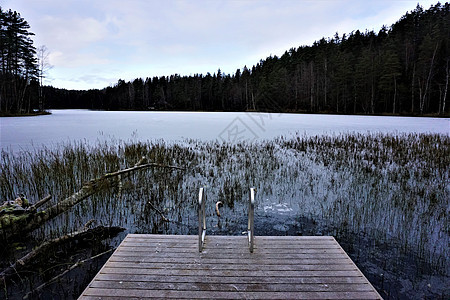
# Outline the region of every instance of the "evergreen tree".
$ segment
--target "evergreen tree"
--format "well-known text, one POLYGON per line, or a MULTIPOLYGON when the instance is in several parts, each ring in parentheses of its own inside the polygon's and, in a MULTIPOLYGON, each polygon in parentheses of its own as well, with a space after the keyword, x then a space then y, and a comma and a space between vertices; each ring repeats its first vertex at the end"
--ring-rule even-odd
POLYGON ((381 56, 381 66, 382 66, 380 79, 379 84, 380 90, 383 91, 385 103, 385 107, 384 111, 388 110, 390 99, 392 99, 392 113, 395 114, 396 110, 398 94, 398 81, 401 74, 401 66, 399 60, 398 54, 394 49, 390 47, 383 52, 381 56))
POLYGON ((0 80, 1 84, 0 101, 0 110, 7 113, 15 113, 30 112, 32 104, 31 101, 32 98, 28 89, 31 85, 32 81, 37 79, 38 75, 38 68, 36 55, 36 51, 31 38, 34 34, 28 31, 30 27, 28 23, 16 12, 11 10, 7 11, 3 11, 0 6, 0 51, 1 67, 0 80))

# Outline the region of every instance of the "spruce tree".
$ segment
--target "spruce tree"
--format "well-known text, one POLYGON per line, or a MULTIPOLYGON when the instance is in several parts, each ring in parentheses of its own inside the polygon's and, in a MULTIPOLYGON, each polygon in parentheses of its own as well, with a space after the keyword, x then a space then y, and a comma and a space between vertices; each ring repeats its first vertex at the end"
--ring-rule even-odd
POLYGON ((0 96, 1 100, 0 110, 7 113, 17 113, 30 112, 31 108, 30 97, 26 98, 31 81, 36 80, 38 76, 38 66, 36 56, 36 49, 31 38, 34 34, 28 31, 30 27, 26 20, 21 17, 20 13, 11 10, 7 11, 3 11, 0 6, 0 46, 1 72, 0 76, 1 88, 0 96))

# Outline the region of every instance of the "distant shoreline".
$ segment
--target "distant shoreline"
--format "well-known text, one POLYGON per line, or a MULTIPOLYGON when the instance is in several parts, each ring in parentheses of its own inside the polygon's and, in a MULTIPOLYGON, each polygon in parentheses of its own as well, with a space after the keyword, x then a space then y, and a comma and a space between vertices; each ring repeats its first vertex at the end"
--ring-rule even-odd
MULTIPOLYGON (((374 116, 397 117, 418 117, 441 118, 450 118, 450 113, 441 114, 435 113, 436 114, 430 113, 421 115, 416 113, 415 114, 409 113, 398 113, 394 114, 390 113, 380 113, 370 114, 358 113, 354 114, 344 113, 339 113, 327 111, 316 112, 298 111, 263 111, 265 110, 257 111, 253 110, 239 111, 208 110, 118 110, 86 109, 92 111, 101 111, 132 112, 130 111, 139 112, 229 112, 234 113, 238 112, 247 113, 262 113, 295 114, 302 114, 325 115, 337 115, 360 116, 374 116)), ((50 108, 49 110, 45 111, 29 113, 21 114, 15 114, 0 112, 0 117, 28 117, 46 115, 51 115, 50 108)), ((84 110, 87 108, 72 108, 68 109, 64 108, 57 108, 54 110, 68 110, 73 109, 78 110, 84 110)))
POLYGON ((37 112, 21 114, 16 113, 14 114, 10 113, 0 112, 0 117, 30 117, 35 116, 48 115, 52 114, 51 112, 47 111, 39 111, 41 112, 37 112))
POLYGON ((231 111, 223 110, 167 110, 161 109, 141 110, 137 110, 129 109, 131 110, 121 109, 117 110, 111 109, 97 109, 75 108, 56 108, 53 110, 69 110, 73 109, 78 110, 100 111, 123 112, 217 112, 224 113, 228 112, 233 113, 268 113, 279 114, 318 115, 322 115, 363 116, 373 116, 396 117, 413 117, 446 118, 450 118, 450 112, 442 114, 434 113, 421 114, 404 112, 395 114, 384 112, 386 113, 376 113, 372 114, 358 113, 354 114, 350 113, 342 113, 327 111, 312 112, 297 110, 299 111, 292 110, 280 111, 258 110, 231 111))

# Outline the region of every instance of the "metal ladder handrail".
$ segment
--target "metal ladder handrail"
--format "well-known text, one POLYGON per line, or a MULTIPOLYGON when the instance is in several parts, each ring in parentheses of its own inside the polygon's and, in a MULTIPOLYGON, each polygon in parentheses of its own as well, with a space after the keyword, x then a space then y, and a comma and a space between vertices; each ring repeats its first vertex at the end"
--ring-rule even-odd
POLYGON ((253 253, 254 245, 254 216, 255 196, 255 188, 250 188, 249 200, 248 215, 248 239, 249 249, 251 253, 253 253))
MULTIPOLYGON (((199 225, 198 242, 199 252, 202 252, 203 248, 205 244, 206 230, 206 220, 205 203, 207 198, 206 195, 205 188, 200 188, 199 192, 198 209, 198 217, 199 225)), ((254 217, 255 195, 255 188, 250 188, 249 200, 248 215, 248 227, 247 227, 249 251, 253 254, 254 246, 254 217)))
POLYGON ((198 243, 199 248, 199 252, 202 252, 204 244, 205 244, 206 228, 206 215, 205 211, 206 193, 204 188, 200 188, 199 194, 198 207, 199 232, 198 243))

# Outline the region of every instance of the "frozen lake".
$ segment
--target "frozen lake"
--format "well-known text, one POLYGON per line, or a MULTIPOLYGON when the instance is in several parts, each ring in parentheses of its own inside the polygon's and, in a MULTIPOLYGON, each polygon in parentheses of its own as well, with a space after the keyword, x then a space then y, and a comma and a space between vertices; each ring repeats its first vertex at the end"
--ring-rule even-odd
POLYGON ((307 135, 328 134, 334 134, 346 132, 382 132, 386 133, 419 132, 450 134, 450 118, 425 118, 370 116, 318 115, 297 114, 213 112, 122 112, 75 110, 53 110, 52 115, 33 117, 22 117, 0 118, 1 132, 0 142, 1 148, 16 152, 25 149, 40 148, 43 144, 50 146, 71 141, 85 140, 90 143, 121 140, 128 141, 145 141, 155 139, 163 139, 167 141, 179 141, 187 138, 205 140, 217 140, 226 142, 250 141, 273 138, 282 135, 289 136, 298 133, 307 135))

